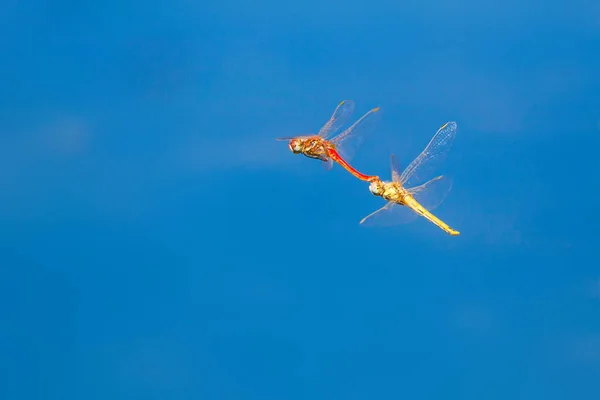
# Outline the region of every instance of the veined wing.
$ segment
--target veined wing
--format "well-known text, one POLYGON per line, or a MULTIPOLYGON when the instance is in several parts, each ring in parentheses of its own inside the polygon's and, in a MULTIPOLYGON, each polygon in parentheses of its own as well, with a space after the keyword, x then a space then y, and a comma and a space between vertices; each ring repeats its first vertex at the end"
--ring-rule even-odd
POLYGON ((353 158, 356 152, 364 142, 369 133, 371 133, 380 118, 381 113, 379 107, 370 110, 351 126, 329 141, 336 146, 336 149, 340 156, 348 162, 353 158))
POLYGON ((422 182, 430 178, 435 169, 443 163, 456 135, 457 124, 454 122, 446 122, 437 132, 433 137, 427 146, 411 164, 404 170, 399 179, 403 186, 409 187, 422 182))
POLYGON ((400 166, 398 160, 394 154, 393 153, 390 157, 392 180, 394 182, 400 183, 400 166))
POLYGON ((432 211, 442 204, 452 187, 452 179, 445 176, 438 176, 423 184, 412 188, 406 188, 412 194, 416 201, 429 211, 432 211))
POLYGON ((365 217, 360 221, 360 225, 368 227, 388 227, 412 222, 417 219, 418 215, 409 208, 389 201, 386 205, 365 217))
POLYGON ((332 169, 334 164, 334 161, 330 158, 328 158, 327 161, 323 161, 322 163, 322 167, 326 170, 328 171, 332 169))
POLYGON ((315 135, 308 134, 306 135, 300 135, 288 137, 280 137, 275 139, 275 140, 280 141, 289 141, 293 139, 306 138, 308 138, 315 135))
POLYGON ((355 103, 351 100, 344 100, 339 104, 331 117, 328 121, 320 130, 318 134, 321 138, 326 138, 332 135, 340 129, 341 127, 347 120, 354 111, 355 103))

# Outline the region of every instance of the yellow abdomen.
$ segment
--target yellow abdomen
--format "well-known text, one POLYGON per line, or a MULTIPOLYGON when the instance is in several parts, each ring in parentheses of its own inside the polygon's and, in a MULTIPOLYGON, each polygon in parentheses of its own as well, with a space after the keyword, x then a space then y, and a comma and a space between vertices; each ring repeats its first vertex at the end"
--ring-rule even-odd
POLYGON ((410 208, 417 213, 427 219, 434 224, 452 236, 461 234, 449 226, 438 218, 416 201, 412 195, 407 194, 403 196, 402 203, 400 203, 410 208))

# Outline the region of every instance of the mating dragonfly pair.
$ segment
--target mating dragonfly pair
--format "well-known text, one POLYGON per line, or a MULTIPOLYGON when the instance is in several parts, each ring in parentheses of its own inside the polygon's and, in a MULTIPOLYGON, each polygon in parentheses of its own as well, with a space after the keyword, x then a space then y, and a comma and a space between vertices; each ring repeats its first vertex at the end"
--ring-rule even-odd
POLYGON ((442 162, 451 146, 456 134, 456 122, 448 122, 440 128, 420 155, 401 173, 395 156, 391 154, 391 181, 382 181, 378 176, 362 174, 348 163, 351 160, 380 115, 378 107, 371 110, 351 126, 337 135, 333 136, 342 126, 354 110, 354 101, 347 100, 340 103, 329 120, 321 129, 318 134, 276 139, 289 141, 289 149, 296 154, 302 154, 310 158, 321 160, 326 169, 331 169, 335 161, 357 178, 370 183, 369 189, 373 195, 381 197, 387 201, 386 205, 362 219, 359 224, 375 226, 392 226, 412 221, 420 215, 425 218, 452 236, 460 234, 430 212, 443 202, 452 185, 450 178, 441 175, 425 181, 442 162))

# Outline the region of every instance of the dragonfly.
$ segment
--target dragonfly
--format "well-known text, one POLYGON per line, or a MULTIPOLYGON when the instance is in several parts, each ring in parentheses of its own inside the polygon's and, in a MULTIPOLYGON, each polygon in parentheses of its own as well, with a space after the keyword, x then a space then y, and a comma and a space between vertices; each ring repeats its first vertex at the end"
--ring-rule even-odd
POLYGON ((370 183, 369 189, 372 194, 388 201, 386 205, 367 216, 360 221, 360 225, 371 226, 392 226, 410 222, 420 216, 425 218, 447 233, 454 236, 461 234, 430 212, 436 208, 444 201, 452 186, 452 180, 446 176, 440 175, 423 183, 429 177, 434 175, 433 171, 442 164, 455 138, 457 126, 456 122, 447 122, 437 132, 423 151, 401 173, 398 162, 394 154, 390 155, 392 182, 375 180, 370 183))
POLYGON ((325 169, 330 170, 335 161, 358 179, 371 182, 380 178, 364 174, 352 167, 349 163, 376 123, 380 114, 379 107, 374 108, 369 111, 351 126, 337 135, 333 136, 344 124, 353 112, 355 105, 352 100, 344 100, 339 104, 330 118, 316 135, 276 138, 280 141, 289 141, 288 148, 295 154, 302 154, 310 158, 321 160, 325 169))

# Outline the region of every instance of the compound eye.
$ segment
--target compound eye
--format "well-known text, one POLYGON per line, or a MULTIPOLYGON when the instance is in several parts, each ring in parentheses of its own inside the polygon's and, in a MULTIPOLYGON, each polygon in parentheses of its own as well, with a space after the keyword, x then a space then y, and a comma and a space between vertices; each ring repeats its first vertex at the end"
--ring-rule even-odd
POLYGON ((289 148, 292 152, 296 153, 300 153, 301 151, 301 144, 299 140, 297 139, 292 139, 289 144, 289 148))
POLYGON ((382 188, 380 183, 378 182, 374 182, 370 184, 369 189, 373 195, 380 195, 382 191, 382 188))

